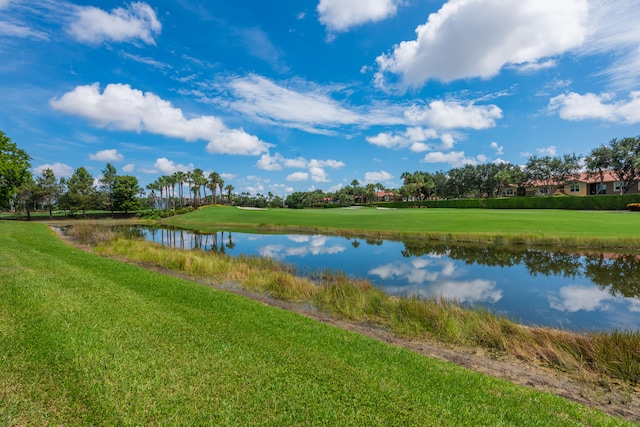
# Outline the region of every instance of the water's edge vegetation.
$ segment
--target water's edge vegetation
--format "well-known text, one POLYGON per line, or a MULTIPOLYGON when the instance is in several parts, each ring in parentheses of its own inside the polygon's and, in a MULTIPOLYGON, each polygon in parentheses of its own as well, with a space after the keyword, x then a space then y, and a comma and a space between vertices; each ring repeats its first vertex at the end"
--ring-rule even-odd
POLYGON ((526 327, 481 308, 461 308, 458 304, 440 299, 425 299, 389 296, 366 280, 353 280, 338 272, 320 272, 309 278, 298 277, 292 267, 267 258, 241 256, 236 258, 222 254, 214 254, 196 250, 183 250, 168 248, 156 243, 117 237, 117 232, 89 226, 76 226, 74 233, 84 241, 98 243, 96 251, 102 255, 122 257, 136 262, 177 271, 211 284, 236 283, 251 291, 264 292, 279 299, 312 305, 335 316, 353 321, 370 323, 404 337, 430 340, 491 354, 495 357, 513 357, 530 364, 549 367, 593 384, 623 384, 631 390, 636 389, 640 382, 640 331, 587 332, 581 333, 538 327, 526 327))

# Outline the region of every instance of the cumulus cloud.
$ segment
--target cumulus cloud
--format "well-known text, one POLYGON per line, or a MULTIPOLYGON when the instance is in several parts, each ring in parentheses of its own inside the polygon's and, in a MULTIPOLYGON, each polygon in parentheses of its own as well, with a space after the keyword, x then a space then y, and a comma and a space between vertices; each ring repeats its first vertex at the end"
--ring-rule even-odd
POLYGON ((496 151, 495 155, 503 155, 503 146, 499 146, 497 142, 491 142, 490 147, 496 151))
POLYGON ((305 181, 309 179, 309 174, 305 172, 294 172, 286 177, 287 182, 288 181, 305 181))
POLYGON ((151 6, 143 2, 133 2, 126 8, 115 8, 108 12, 93 6, 79 6, 76 11, 74 20, 68 28, 68 32, 81 43, 98 44, 105 41, 123 42, 140 40, 147 44, 155 44, 154 35, 160 34, 162 26, 151 6))
POLYGON ((157 159, 154 165, 155 170, 165 175, 170 175, 174 173, 179 171, 186 172, 194 169, 194 165, 190 162, 189 165, 175 164, 175 162, 164 157, 157 159))
POLYGON ((288 159, 277 153, 273 156, 266 154, 262 155, 256 165, 260 169, 272 171, 282 170, 284 168, 307 168, 309 173, 299 172, 289 175, 288 180, 293 181, 305 180, 310 178, 315 182, 328 182, 328 178, 324 168, 329 167, 329 168, 338 169, 346 166, 343 162, 331 159, 325 160, 312 159, 308 161, 301 157, 293 159, 288 159))
POLYGON ((432 79, 448 82, 465 78, 489 78, 497 75, 504 66, 513 64, 523 66, 543 63, 551 57, 581 46, 587 37, 588 0, 568 0, 553 2, 542 2, 538 0, 525 0, 506 2, 502 0, 449 0, 438 12, 430 15, 426 23, 416 28, 416 39, 402 42, 394 47, 391 53, 381 55, 376 59, 379 69, 375 78, 379 85, 384 85, 386 74, 398 75, 404 87, 418 87, 432 79))
POLYGON ((57 162, 53 164, 44 164, 33 168, 33 173, 40 176, 45 169, 51 169, 56 177, 70 177, 73 173, 73 168, 63 163, 57 162))
POLYGON ((240 129, 228 129, 219 118, 212 116, 203 116, 187 119, 181 109, 175 107, 169 102, 150 92, 144 93, 125 84, 110 84, 105 87, 104 92, 100 93, 99 83, 90 85, 80 86, 58 98, 52 99, 50 103, 53 108, 62 112, 83 117, 95 122, 98 126, 137 132, 145 131, 169 137, 181 138, 187 141, 208 140, 207 151, 213 153, 251 155, 258 155, 266 151, 270 145, 240 129))
POLYGON ((99 161, 112 162, 118 162, 123 160, 124 156, 115 149, 108 149, 106 150, 101 150, 94 154, 89 155, 90 160, 99 161))
POLYGON ((379 182, 386 181, 393 179, 393 175, 383 170, 376 172, 366 172, 365 175, 365 181, 369 183, 375 183, 379 182))
POLYGON ((590 120, 600 120, 617 123, 630 124, 640 123, 640 91, 632 91, 627 100, 614 100, 614 95, 609 93, 599 94, 587 93, 583 95, 573 92, 557 96, 550 99, 549 108, 550 112, 557 112, 561 118, 571 121, 590 120))
POLYGON ((392 16, 396 14, 398 0, 320 0, 317 8, 320 22, 327 27, 328 31, 337 32, 345 31, 352 27, 360 25, 367 22, 376 22, 392 16))
POLYGON ((408 148, 413 152, 423 152, 435 149, 442 150, 450 150, 455 145, 455 140, 451 134, 440 134, 434 129, 418 127, 411 127, 402 132, 395 133, 393 132, 384 132, 374 136, 365 138, 370 144, 392 149, 403 149, 408 148), (426 141, 440 138, 440 144, 427 144, 426 141))
POLYGON ((495 105, 485 105, 479 106, 472 103, 463 104, 459 102, 447 101, 434 101, 425 106, 413 106, 406 111, 405 115, 411 123, 420 124, 425 124, 433 128, 440 129, 474 129, 476 130, 494 127, 496 119, 502 118, 502 110, 495 105))
POLYGON ((454 151, 446 153, 437 151, 433 151, 425 155, 423 162, 428 163, 446 163, 453 167, 460 167, 468 164, 472 165, 476 165, 480 163, 483 163, 487 160, 485 156, 480 155, 475 158, 466 157, 464 151, 454 151))
POLYGON ((130 173, 134 171, 135 169, 135 164, 131 163, 132 164, 127 164, 122 167, 122 171, 126 173, 130 173))
POLYGON ((549 146, 547 147, 537 148, 536 150, 540 155, 544 156, 548 156, 552 157, 556 156, 557 152, 557 147, 555 146, 549 146))

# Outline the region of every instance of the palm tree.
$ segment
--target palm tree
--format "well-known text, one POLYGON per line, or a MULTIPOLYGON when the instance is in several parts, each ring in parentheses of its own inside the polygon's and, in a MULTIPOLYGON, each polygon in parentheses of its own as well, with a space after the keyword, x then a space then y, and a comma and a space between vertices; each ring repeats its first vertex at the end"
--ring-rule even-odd
POLYGON ((353 187, 353 192, 354 202, 358 201, 357 200, 356 197, 357 193, 356 190, 360 183, 359 182, 357 179, 355 179, 351 182, 351 186, 353 187))
MULTIPOLYGON (((204 173, 202 169, 197 168, 192 171, 192 176, 193 184, 194 188, 192 189, 194 192, 194 199, 197 192, 198 198, 198 206, 202 205, 201 187, 206 186, 207 180, 204 176, 204 173)), ((206 197, 206 190, 205 192, 205 199, 206 197)))
POLYGON ((209 179, 208 186, 209 188, 212 192, 213 204, 216 204, 216 191, 218 187, 219 182, 221 179, 220 175, 216 172, 214 171, 209 174, 209 179))
POLYGON ((234 189, 234 187, 233 186, 229 184, 230 185, 225 186, 225 190, 227 191, 228 205, 231 205, 231 198, 232 192, 234 189))
POLYGON ((219 190, 222 198, 223 191, 224 181, 221 176, 220 178, 219 176, 218 182, 217 180, 219 190))
POLYGON ((173 203, 172 208, 174 211, 176 207, 175 196, 175 187, 177 183, 177 180, 174 174, 171 175, 166 177, 167 185, 168 183, 167 192, 169 187, 171 187, 171 196, 173 199, 173 203))
POLYGON ((154 206, 156 208, 157 208, 156 197, 156 191, 159 191, 159 186, 157 181, 153 181, 155 182, 149 183, 146 187, 147 189, 151 191, 151 195, 153 200, 154 206))
POLYGON ((186 178, 186 174, 182 171, 178 171, 173 174, 173 176, 175 180, 178 185, 179 196, 180 200, 180 207, 184 206, 183 191, 183 185, 186 178))
POLYGON ((162 197, 164 191, 165 196, 165 200, 164 209, 167 210, 169 209, 169 204, 168 200, 170 196, 169 193, 169 188, 168 177, 163 175, 164 176, 159 177, 158 179, 158 183, 160 187, 161 202, 160 203, 162 209, 162 197))
MULTIPOLYGON (((188 188, 188 193, 191 193, 193 190, 193 173, 192 171, 188 171, 185 175, 185 180, 187 184, 188 188)), ((194 203, 192 204, 195 204, 195 200, 194 203)))
POLYGON ((370 183, 365 185, 365 189, 363 193, 366 194, 367 198, 367 202, 371 205, 376 194, 376 188, 374 184, 370 183))

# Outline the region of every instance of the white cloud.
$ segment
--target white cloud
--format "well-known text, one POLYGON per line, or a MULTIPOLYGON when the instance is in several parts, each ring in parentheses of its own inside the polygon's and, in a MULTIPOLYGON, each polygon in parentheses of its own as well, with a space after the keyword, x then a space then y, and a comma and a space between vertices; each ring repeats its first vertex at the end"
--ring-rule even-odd
POLYGON ((472 158, 466 157, 463 151, 456 152, 456 151, 446 153, 440 152, 431 152, 425 155, 423 162, 428 163, 446 163, 453 167, 458 167, 463 166, 467 164, 476 165, 479 163, 482 163, 482 159, 476 158, 472 158))
POLYGON ((553 157, 556 156, 557 152, 557 147, 555 146, 551 146, 547 147, 537 148, 536 150, 540 155, 545 156, 549 156, 553 157))
MULTIPOLYGON (((374 136, 365 138, 369 143, 383 147, 393 149, 401 149, 408 148, 413 152, 422 152, 432 150, 433 146, 425 143, 425 141, 438 138, 438 132, 433 129, 418 127, 411 127, 400 133, 384 132, 374 136)), ((438 148, 447 149, 452 147, 454 142, 453 137, 447 134, 440 137, 444 144, 438 148), (445 145, 444 141, 448 142, 445 145)))
POLYGON ((162 26, 156 15, 155 11, 147 4, 143 2, 130 3, 127 9, 118 7, 108 12, 93 6, 78 6, 75 15, 75 20, 68 28, 69 33, 79 41, 91 44, 96 44, 106 41, 112 41, 119 42, 140 40, 148 44, 155 44, 154 36, 160 33, 162 26))
POLYGON ((463 104, 459 102, 445 101, 433 101, 427 106, 414 106, 408 109, 405 114, 409 122, 417 124, 425 124, 436 129, 461 129, 466 128, 479 130, 489 128, 495 126, 495 120, 502 118, 502 110, 495 105, 488 105, 478 106, 471 103, 463 104))
POLYGON ((327 182, 329 181, 327 177, 326 173, 324 169, 320 167, 312 167, 310 168, 309 169, 309 174, 311 178, 314 182, 327 182))
POLYGON ((94 154, 89 155, 90 160, 99 161, 112 162, 118 162, 123 160, 124 156, 115 149, 108 149, 106 150, 101 150, 94 154))
POLYGON ((174 162, 164 157, 158 158, 154 164, 154 167, 157 171, 166 175, 170 175, 178 171, 186 172, 194 169, 194 165, 191 163, 187 166, 180 164, 176 165, 174 162))
POLYGON ((386 101, 374 101, 368 104, 355 107, 349 106, 345 102, 334 99, 334 94, 347 92, 351 88, 334 85, 322 86, 296 78, 281 84, 258 75, 252 74, 247 76, 233 78, 215 87, 215 89, 233 95, 231 100, 220 97, 208 97, 198 92, 200 99, 240 112, 259 123, 295 128, 311 133, 331 135, 347 126, 356 126, 361 129, 376 126, 387 126, 404 125, 414 127, 421 132, 433 133, 437 130, 462 129, 485 129, 495 126, 496 120, 502 118, 502 110, 495 105, 477 105, 475 101, 449 101, 436 100, 426 104, 422 101, 406 102, 395 104, 386 101))
POLYGON ((287 182, 288 181, 305 181, 309 179, 309 174, 304 172, 294 172, 286 177, 287 182))
POLYGON ((256 137, 241 130, 228 129, 219 118, 212 116, 203 116, 187 119, 181 109, 175 107, 169 102, 150 92, 144 93, 125 84, 108 84, 101 95, 99 83, 90 85, 80 86, 58 98, 50 100, 51 105, 54 109, 89 119, 99 126, 138 132, 145 131, 170 137, 181 138, 187 141, 208 140, 207 151, 211 153, 257 155, 267 151, 269 145, 256 137))
POLYGON ((274 123, 315 133, 323 132, 320 128, 332 128, 340 125, 361 123, 366 120, 359 114, 343 107, 336 101, 329 97, 325 91, 319 89, 315 90, 298 91, 280 86, 261 76, 253 75, 233 79, 228 85, 236 98, 229 106, 236 110, 263 122, 274 123))
POLYGON ((496 155, 503 155, 503 146, 499 146, 497 142, 491 142, 490 147, 495 150, 496 150, 496 155))
POLYGON ((611 84, 620 89, 636 87, 640 81, 640 76, 637 71, 640 67, 640 32, 637 28, 637 22, 640 22, 640 9, 636 0, 589 0, 589 17, 588 22, 589 36, 587 41, 580 50, 583 55, 612 54, 612 61, 608 67, 599 73, 611 78, 611 84))
POLYGON ((450 0, 436 13, 431 14, 426 23, 416 28, 416 39, 402 42, 394 47, 392 52, 381 55, 376 59, 379 69, 375 79, 380 85, 385 85, 385 73, 399 74, 403 87, 417 87, 432 79, 448 82, 458 79, 480 77, 485 79, 497 75, 504 66, 512 64, 523 66, 539 64, 543 60, 581 46, 587 37, 588 0, 566 0, 553 2, 534 0, 507 1, 501 0, 450 0))
POLYGON ((50 38, 46 33, 39 31, 33 29, 20 24, 0 21, 0 36, 16 37, 21 38, 30 38, 38 40, 46 40, 50 38))
POLYGON ((393 175, 383 170, 382 170, 378 172, 366 172, 365 175, 365 181, 369 183, 375 183, 379 182, 386 181, 393 179, 393 175))
POLYGON ((135 169, 135 164, 131 163, 132 164, 127 164, 122 167, 122 171, 126 173, 130 173, 134 171, 135 169))
POLYGON ((345 31, 352 27, 368 22, 376 22, 394 15, 396 13, 398 0, 320 0, 317 8, 320 22, 326 26, 329 31, 345 31))
POLYGON ((6 8, 9 4, 11 0, 0 0, 0 9, 6 8))
POLYGON ((56 177, 70 177, 74 171, 72 167, 62 163, 57 162, 53 164, 44 164, 33 168, 33 173, 40 176, 45 169, 51 169, 56 177))
POLYGON ((561 118, 571 121, 588 120, 602 120, 616 123, 631 124, 640 123, 640 91, 632 91, 629 95, 629 100, 614 101, 614 95, 609 93, 599 94, 587 93, 583 95, 573 92, 567 94, 563 94, 550 99, 549 106, 549 110, 553 112, 558 112, 561 118))
POLYGON ((299 172, 287 176, 287 180, 294 181, 305 180, 310 178, 315 182, 328 182, 328 178, 324 168, 328 167, 338 169, 346 166, 343 162, 329 159, 325 160, 312 159, 308 161, 301 157, 294 159, 290 159, 284 158, 281 154, 277 153, 273 156, 266 154, 262 155, 256 165, 260 169, 272 171, 282 170, 284 168, 307 168, 309 173, 299 172))

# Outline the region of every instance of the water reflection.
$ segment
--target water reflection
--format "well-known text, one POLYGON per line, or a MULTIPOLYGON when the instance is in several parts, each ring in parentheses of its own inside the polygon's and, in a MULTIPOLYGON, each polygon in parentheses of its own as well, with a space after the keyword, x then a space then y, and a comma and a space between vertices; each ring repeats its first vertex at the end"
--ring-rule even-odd
POLYGON ((392 295, 413 295, 421 297, 442 297, 458 301, 464 305, 480 305, 524 323, 564 327, 574 329, 640 329, 640 256, 636 253, 576 253, 568 251, 499 245, 458 245, 415 239, 402 242, 318 235, 269 235, 222 232, 203 235, 186 231, 157 228, 146 230, 147 239, 182 249, 198 248, 207 251, 234 255, 257 255, 270 257, 295 266, 303 274, 324 270, 340 270, 353 277, 366 278, 392 295))
POLYGON ((436 254, 463 261, 467 264, 476 264, 497 267, 510 267, 518 265, 523 265, 531 276, 560 276, 573 279, 583 277, 605 289, 614 296, 620 296, 630 298, 640 298, 640 254, 636 253, 597 252, 593 251, 576 253, 550 248, 544 249, 533 249, 525 247, 500 245, 467 245, 461 244, 455 245, 414 240, 403 242, 405 247, 401 254, 405 257, 412 257, 436 254))

